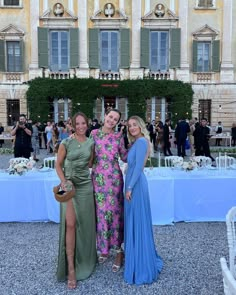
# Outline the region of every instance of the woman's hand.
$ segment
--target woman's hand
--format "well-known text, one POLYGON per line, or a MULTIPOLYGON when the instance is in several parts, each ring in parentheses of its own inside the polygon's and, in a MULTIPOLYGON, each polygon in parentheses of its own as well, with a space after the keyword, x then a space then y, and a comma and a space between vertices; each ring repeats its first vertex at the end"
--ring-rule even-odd
POLYGON ((131 191, 127 191, 126 194, 126 199, 129 201, 131 201, 131 196, 132 192, 131 191))

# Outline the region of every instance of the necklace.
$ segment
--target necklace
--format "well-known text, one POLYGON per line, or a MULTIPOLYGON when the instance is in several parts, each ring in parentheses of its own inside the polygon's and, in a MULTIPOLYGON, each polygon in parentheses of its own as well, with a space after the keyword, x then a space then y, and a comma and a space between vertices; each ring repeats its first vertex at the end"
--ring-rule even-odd
POLYGON ((83 141, 79 141, 78 136, 75 135, 75 139, 77 140, 78 144, 78 148, 80 148, 82 144, 82 143, 86 141, 86 136, 83 141))

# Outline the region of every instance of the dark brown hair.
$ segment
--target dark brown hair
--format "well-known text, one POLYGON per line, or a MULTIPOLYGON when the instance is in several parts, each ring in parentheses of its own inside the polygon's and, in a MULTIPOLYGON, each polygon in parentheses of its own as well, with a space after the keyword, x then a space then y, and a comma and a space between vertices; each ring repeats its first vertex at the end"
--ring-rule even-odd
POLYGON ((83 113, 82 112, 78 112, 73 116, 71 122, 72 120, 72 125, 75 130, 76 124, 76 118, 79 116, 83 117, 85 120, 88 127, 88 120, 87 116, 83 113))
POLYGON ((113 111, 119 114, 119 119, 117 123, 119 123, 119 122, 121 118, 121 112, 117 109, 108 109, 105 113, 105 115, 107 115, 111 112, 113 111))

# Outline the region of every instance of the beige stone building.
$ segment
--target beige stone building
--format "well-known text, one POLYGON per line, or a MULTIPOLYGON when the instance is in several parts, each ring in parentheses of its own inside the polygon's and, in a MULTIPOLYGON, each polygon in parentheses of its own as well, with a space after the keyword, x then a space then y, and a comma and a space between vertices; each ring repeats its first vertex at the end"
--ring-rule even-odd
MULTIPOLYGON (((194 91, 193 116, 200 118, 205 115, 214 127, 220 119, 228 129, 236 118, 236 79, 235 75, 236 67, 236 23, 232 21, 236 15, 236 1, 230 0, 165 0, 161 1, 147 0, 26 0, 0 0, 0 121, 4 126, 12 125, 20 113, 27 113, 27 103, 25 94, 28 86, 26 82, 37 77, 49 77, 53 79, 68 79, 73 77, 118 80, 151 77, 155 79, 176 79, 191 83, 194 91)), ((121 109, 123 116, 127 117, 127 98, 105 97, 97 100, 93 115, 99 119, 103 118, 105 109, 109 106, 115 106, 121 109)), ((147 99, 147 120, 158 119, 164 120, 168 115, 168 103, 165 98, 154 98, 147 99)), ((67 118, 70 114, 70 102, 67 98, 62 99, 54 98, 52 112, 49 116, 56 121, 67 118)))

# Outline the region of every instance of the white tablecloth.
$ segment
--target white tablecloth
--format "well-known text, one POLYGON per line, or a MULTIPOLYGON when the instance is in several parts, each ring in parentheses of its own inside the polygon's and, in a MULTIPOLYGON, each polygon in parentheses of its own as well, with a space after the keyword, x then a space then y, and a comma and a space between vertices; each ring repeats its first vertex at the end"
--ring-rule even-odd
MULTIPOLYGON (((236 193, 234 189, 236 178, 236 170, 200 170, 188 172, 175 170, 168 168, 156 168, 152 170, 145 168, 145 172, 148 179, 153 224, 169 224, 180 221, 224 221, 226 214, 231 207, 236 205, 236 193)), ((22 176, 14 175, 9 175, 6 173, 0 173, 1 200, 0 213, 0 222, 13 222, 48 221, 59 222, 59 204, 54 198, 52 191, 53 187, 60 182, 54 170, 50 172, 29 172, 22 176)))

